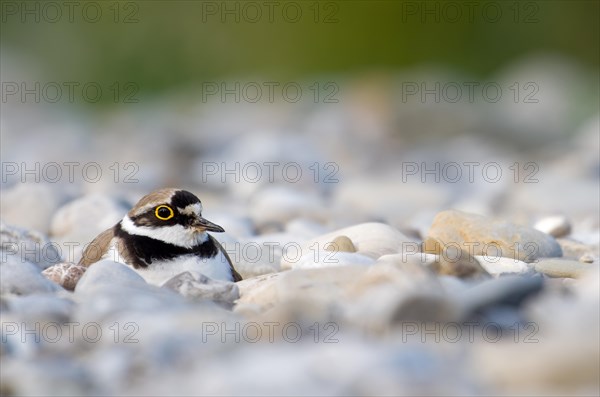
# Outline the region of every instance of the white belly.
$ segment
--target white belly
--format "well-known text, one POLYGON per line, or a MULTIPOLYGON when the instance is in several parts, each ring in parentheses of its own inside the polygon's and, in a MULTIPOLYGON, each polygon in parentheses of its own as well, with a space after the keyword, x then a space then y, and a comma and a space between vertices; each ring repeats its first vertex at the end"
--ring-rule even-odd
POLYGON ((220 252, 214 258, 206 259, 202 259, 195 255, 186 255, 173 260, 163 261, 154 261, 147 268, 133 269, 138 273, 149 283, 160 286, 166 281, 179 274, 188 271, 193 271, 201 273, 206 276, 218 280, 233 281, 231 269, 226 257, 220 252))

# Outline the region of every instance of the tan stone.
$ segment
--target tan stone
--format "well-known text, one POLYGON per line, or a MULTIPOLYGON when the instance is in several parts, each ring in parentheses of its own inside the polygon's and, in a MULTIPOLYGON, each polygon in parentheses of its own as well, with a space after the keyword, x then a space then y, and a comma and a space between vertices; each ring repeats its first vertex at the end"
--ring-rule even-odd
POLYGON ((328 251, 339 252, 349 252, 351 253, 356 252, 356 249, 350 238, 344 235, 341 235, 334 238, 329 244, 323 248, 328 251))
POLYGON ((543 273, 551 277, 561 277, 578 278, 598 265, 588 264, 573 260, 557 259, 543 259, 535 264, 535 270, 538 272, 543 273))
POLYGON ((473 255, 502 256, 529 262, 544 257, 562 257, 562 251, 560 246, 553 237, 535 229, 511 223, 501 220, 463 212, 455 210, 448 210, 437 214, 430 229, 425 244, 425 252, 439 253, 440 248, 430 247, 438 242, 442 247, 456 246, 473 255))

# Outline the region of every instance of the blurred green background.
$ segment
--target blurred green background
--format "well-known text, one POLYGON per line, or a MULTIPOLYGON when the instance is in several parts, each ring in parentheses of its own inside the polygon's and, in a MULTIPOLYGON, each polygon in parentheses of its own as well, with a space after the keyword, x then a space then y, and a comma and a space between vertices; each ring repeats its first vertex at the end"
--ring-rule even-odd
MULTIPOLYGON (((562 54, 593 70, 599 69, 599 1, 457 1, 333 1, 226 2, 187 1, 81 2, 68 6, 61 2, 9 1, 3 0, 1 38, 3 52, 20 57, 49 81, 137 82, 142 96, 151 96, 182 88, 188 89, 202 82, 239 76, 272 79, 300 79, 315 75, 344 74, 374 70, 386 72, 424 64, 437 65, 479 78, 485 78, 518 57, 531 52, 546 52, 562 54), (103 14, 96 18, 97 9, 103 14)), ((105 103, 112 103, 110 96, 103 96, 105 103)))

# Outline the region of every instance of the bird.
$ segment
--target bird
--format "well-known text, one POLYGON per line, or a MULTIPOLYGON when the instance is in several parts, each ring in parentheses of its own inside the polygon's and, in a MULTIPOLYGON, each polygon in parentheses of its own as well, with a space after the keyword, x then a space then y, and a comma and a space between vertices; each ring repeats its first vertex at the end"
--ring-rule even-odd
POLYGON ((205 219, 202 215, 203 205, 196 195, 188 191, 175 188, 164 188, 150 193, 141 198, 133 208, 117 223, 97 236, 84 250, 78 265, 89 267, 103 259, 110 259, 130 266, 148 282, 159 286, 174 276, 187 271, 200 273, 212 279, 237 282, 243 279, 235 269, 230 257, 222 246, 209 232, 225 232, 222 227, 205 219))

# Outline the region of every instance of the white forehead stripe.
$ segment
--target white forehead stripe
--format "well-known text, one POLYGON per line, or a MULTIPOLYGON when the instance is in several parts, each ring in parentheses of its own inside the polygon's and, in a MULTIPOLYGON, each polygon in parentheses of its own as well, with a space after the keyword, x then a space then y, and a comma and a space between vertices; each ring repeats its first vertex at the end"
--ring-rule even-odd
POLYGON ((178 208, 179 212, 185 215, 194 216, 194 215, 199 216, 200 216, 203 208, 202 207, 201 203, 193 203, 195 204, 190 204, 188 205, 183 209, 178 208))
POLYGON ((133 222, 127 215, 121 220, 121 227, 129 234, 148 237, 181 247, 187 248, 191 248, 203 242, 207 241, 208 237, 207 233, 198 231, 190 228, 186 228, 181 225, 162 226, 153 228, 145 226, 136 226, 133 222))

